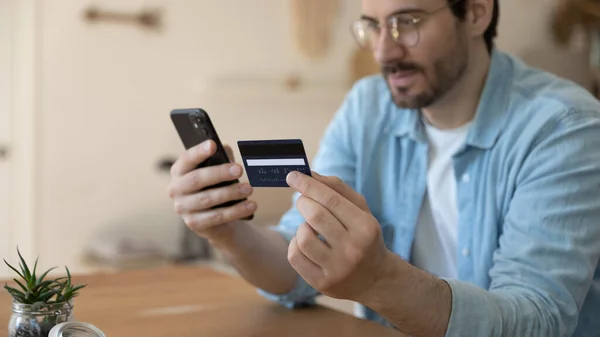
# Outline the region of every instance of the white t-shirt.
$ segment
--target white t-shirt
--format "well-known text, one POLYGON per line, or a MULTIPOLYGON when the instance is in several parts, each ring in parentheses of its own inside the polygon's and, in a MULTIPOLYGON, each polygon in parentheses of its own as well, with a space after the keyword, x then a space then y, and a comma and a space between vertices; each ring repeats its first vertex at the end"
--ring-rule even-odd
POLYGON ((458 216, 455 173, 454 173, 452 157, 462 146, 472 123, 470 122, 458 128, 449 130, 440 130, 425 122, 425 129, 429 144, 429 160, 427 178, 427 192, 424 199, 415 233, 415 237, 412 248, 412 263, 417 267, 439 277, 457 278, 457 254, 458 216))

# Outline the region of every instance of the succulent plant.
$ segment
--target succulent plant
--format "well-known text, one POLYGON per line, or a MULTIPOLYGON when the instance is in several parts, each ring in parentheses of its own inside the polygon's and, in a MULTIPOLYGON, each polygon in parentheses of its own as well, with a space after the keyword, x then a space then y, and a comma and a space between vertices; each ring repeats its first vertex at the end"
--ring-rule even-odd
POLYGON ((7 266, 15 272, 21 279, 13 278, 13 279, 19 287, 11 287, 5 283, 4 287, 16 302, 26 304, 41 306, 68 302, 79 294, 78 291, 87 285, 73 285, 71 281, 71 275, 69 269, 65 266, 67 276, 54 279, 46 279, 49 272, 57 267, 50 268, 37 277, 37 269, 38 259, 36 259, 33 269, 30 269, 17 248, 20 263, 19 262, 20 271, 4 260, 7 266))

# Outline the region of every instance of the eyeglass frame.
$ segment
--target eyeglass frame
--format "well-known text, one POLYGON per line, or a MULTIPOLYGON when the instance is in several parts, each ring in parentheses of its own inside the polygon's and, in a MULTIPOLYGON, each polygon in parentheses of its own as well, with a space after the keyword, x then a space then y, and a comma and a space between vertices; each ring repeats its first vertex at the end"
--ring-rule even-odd
MULTIPOLYGON (((465 0, 454 0, 449 3, 441 7, 435 9, 417 17, 412 17, 410 22, 416 30, 417 37, 415 43, 409 46, 400 42, 400 34, 396 26, 396 33, 391 31, 392 27, 389 27, 390 21, 401 15, 412 15, 409 13, 401 13, 393 15, 386 19, 386 23, 372 22, 379 31, 387 28, 387 31, 394 43, 412 48, 416 46, 420 41, 420 29, 419 25, 433 15, 445 9, 452 9, 457 4, 465 0), (396 37, 393 35, 399 35, 396 37)), ((354 28, 358 24, 364 21, 372 21, 364 18, 354 21, 350 26, 353 38, 360 48, 367 49, 374 49, 364 45, 358 41, 354 28)), ((390 26, 397 25, 397 22, 393 22, 390 26)))

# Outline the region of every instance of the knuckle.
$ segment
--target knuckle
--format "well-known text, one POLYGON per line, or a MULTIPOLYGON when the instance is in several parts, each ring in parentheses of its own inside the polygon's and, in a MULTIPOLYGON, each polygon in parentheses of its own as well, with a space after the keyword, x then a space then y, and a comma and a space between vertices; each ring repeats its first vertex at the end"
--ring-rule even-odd
POLYGON ((220 179, 223 180, 229 179, 231 175, 230 172, 230 166, 228 165, 220 165, 218 173, 220 179))
POLYGON ((175 177, 179 175, 179 167, 181 164, 182 159, 183 161, 183 156, 182 156, 172 165, 171 166, 169 170, 170 174, 171 177, 175 177))
POLYGON ((296 206, 299 210, 303 210, 307 209, 308 205, 307 201, 309 200, 305 197, 306 196, 300 195, 296 201, 296 206))
POLYGON ((345 251, 345 256, 347 261, 347 265, 353 266, 358 264, 362 261, 364 257, 364 253, 359 249, 353 246, 348 246, 348 247, 345 251))
POLYGON ((246 207, 247 203, 243 202, 241 202, 232 207, 229 207, 223 210, 221 214, 221 219, 220 217, 219 223, 224 223, 237 219, 239 219, 247 215, 249 215, 249 211, 246 207))
POLYGON ((177 214, 182 214, 186 211, 186 207, 184 206, 183 202, 179 200, 175 200, 174 203, 174 209, 177 214))
POLYGON ((173 184, 169 184, 166 189, 166 192, 170 199, 173 199, 176 195, 176 191, 173 184))
POLYGON ((195 170, 192 174, 192 183, 194 187, 198 187, 202 186, 203 182, 203 175, 204 177, 202 170, 195 170))
POLYGON ((301 178, 303 179, 298 179, 297 185, 296 185, 298 190, 302 192, 302 194, 310 194, 311 188, 312 190, 311 185, 308 179, 305 179, 301 178))
POLYGON ((340 199, 339 195, 332 193, 328 193, 330 194, 326 194, 323 198, 323 203, 325 207, 329 208, 333 208, 337 207, 340 203, 340 199))
POLYGON ((305 251, 310 249, 312 241, 310 235, 307 234, 306 231, 302 231, 304 232, 298 234, 297 237, 297 244, 300 249, 300 250, 305 251))
POLYGON ((291 244, 288 250, 288 252, 287 257, 289 262, 293 265, 294 265, 296 261, 297 261, 299 256, 299 252, 295 245, 293 244, 291 244))
POLYGON ((246 196, 241 190, 239 184, 234 184, 230 186, 229 186, 225 192, 224 193, 223 199, 227 199, 225 200, 228 201, 236 199, 240 199, 246 196))
POLYGON ((331 184, 335 186, 339 186, 339 185, 343 184, 343 183, 342 179, 336 176, 331 176, 330 178, 329 176, 330 182, 331 184))
POLYGON ((208 215, 207 220, 212 224, 220 224, 224 222, 224 216, 222 212, 220 211, 215 211, 208 215))
POLYGON ((309 221, 308 222, 313 224, 317 223, 323 223, 326 219, 326 215, 324 211, 320 209, 311 209, 306 216, 309 221))
POLYGON ((358 194, 357 192, 357 198, 358 202, 360 202, 362 206, 367 206, 367 201, 365 197, 361 194, 358 194))
POLYGON ((209 207, 211 202, 211 198, 208 193, 201 193, 196 196, 196 207, 198 207, 198 209, 203 209, 209 207))
POLYGON ((199 223, 198 222, 193 216, 189 215, 184 215, 182 218, 187 227, 194 231, 195 227, 198 227, 199 223))
POLYGON ((368 225, 364 226, 363 225, 364 233, 365 237, 369 240, 369 242, 373 241, 379 238, 382 234, 381 226, 379 224, 374 217, 370 216, 368 218, 364 220, 364 223, 368 225))
POLYGON ((177 174, 177 165, 175 164, 170 167, 169 173, 171 177, 175 177, 177 174))

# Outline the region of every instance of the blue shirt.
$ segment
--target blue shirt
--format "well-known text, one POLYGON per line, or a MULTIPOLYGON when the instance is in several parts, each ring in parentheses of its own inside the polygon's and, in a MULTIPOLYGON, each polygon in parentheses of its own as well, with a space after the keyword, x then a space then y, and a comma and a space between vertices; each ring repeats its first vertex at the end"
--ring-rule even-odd
MULTIPOLYGON (((493 49, 491 64, 479 105, 464 145, 452 159, 456 181, 459 224, 457 255, 458 279, 445 279, 452 291, 452 308, 447 336, 600 336, 600 103, 588 92, 572 83, 526 65, 516 58, 493 49)), ((371 76, 356 83, 329 124, 311 168, 322 175, 337 176, 365 197, 373 214, 381 224, 386 246, 408 262, 420 209, 426 190, 428 146, 419 111, 398 108, 394 105, 384 79, 380 76, 371 76)), ((265 296, 288 306, 312 302, 318 293, 300 277, 296 286, 289 294, 275 295, 258 289, 265 296)), ((293 206, 274 229, 290 240, 304 219, 293 206)), ((366 307, 366 318, 385 324, 390 324, 366 307)))

